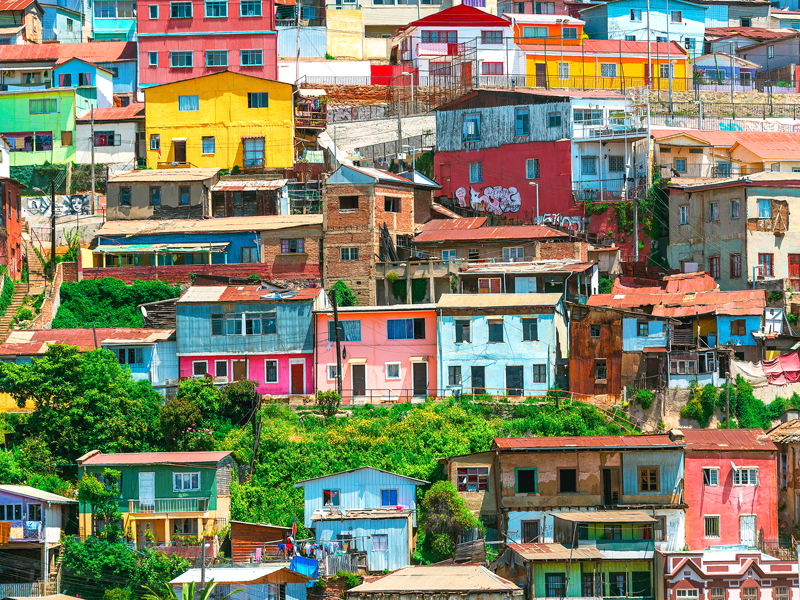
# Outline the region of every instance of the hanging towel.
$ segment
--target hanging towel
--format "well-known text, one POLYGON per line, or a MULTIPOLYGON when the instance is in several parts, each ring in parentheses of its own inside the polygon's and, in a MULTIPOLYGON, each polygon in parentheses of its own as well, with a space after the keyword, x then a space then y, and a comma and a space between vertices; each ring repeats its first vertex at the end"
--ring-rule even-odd
POLYGON ((260 563, 262 558, 262 549, 260 548, 256 548, 255 551, 255 561, 256 563, 260 563))
POLYGON ((311 577, 312 581, 308 582, 307 587, 313 587, 318 576, 319 566, 317 560, 295 556, 292 560, 289 566, 289 570, 311 577))

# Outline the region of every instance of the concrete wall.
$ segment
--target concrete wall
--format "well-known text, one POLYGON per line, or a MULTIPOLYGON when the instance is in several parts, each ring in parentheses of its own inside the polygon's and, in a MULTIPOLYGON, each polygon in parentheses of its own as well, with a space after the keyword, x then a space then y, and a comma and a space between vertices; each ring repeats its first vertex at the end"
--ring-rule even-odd
POLYGON ((364 25, 361 10, 329 10, 326 14, 328 36, 327 41, 327 53, 336 58, 349 58, 361 60, 364 56, 362 42, 364 31, 364 25))
MULTIPOLYGON (((108 146, 95 146, 94 151, 95 162, 101 164, 129 165, 130 170, 136 166, 136 148, 137 132, 143 129, 143 124, 135 123, 95 123, 94 132, 113 132, 120 136, 120 145, 108 146)), ((76 164, 91 164, 92 147, 93 141, 90 124, 80 123, 76 125, 76 164)))
POLYGON ((179 211, 183 210, 187 211, 186 217, 190 217, 188 212, 195 208, 201 217, 209 214, 210 209, 209 205, 210 187, 213 183, 212 179, 204 181, 170 182, 119 182, 109 181, 107 188, 107 220, 127 220, 148 219, 153 217, 157 210, 150 202, 150 187, 161 187, 161 202, 159 207, 179 211), (190 204, 184 206, 180 205, 180 187, 190 187, 190 204), (125 187, 130 188, 130 206, 120 206, 120 190, 125 187))
MULTIPOLYGON (((301 58, 308 57, 313 57, 324 58, 326 53, 327 35, 326 27, 319 27, 309 26, 300 28, 300 54, 301 58)), ((297 54, 297 27, 278 26, 278 57, 283 57, 296 58, 297 54)))

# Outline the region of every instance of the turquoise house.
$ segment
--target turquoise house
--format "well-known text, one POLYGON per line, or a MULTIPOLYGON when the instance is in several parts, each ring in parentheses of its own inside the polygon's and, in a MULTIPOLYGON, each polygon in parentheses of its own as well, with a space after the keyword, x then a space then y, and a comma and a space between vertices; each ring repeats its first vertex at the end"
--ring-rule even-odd
POLYGON ((316 530, 316 542, 338 544, 338 551, 361 551, 367 553, 367 571, 374 572, 397 569, 410 565, 414 545, 416 525, 416 488, 429 482, 370 467, 363 467, 355 469, 296 482, 295 487, 304 487, 304 524, 306 528, 316 530))
POLYGON ((567 387, 563 380, 565 373, 559 368, 567 362, 568 335, 562 296, 556 293, 530 294, 444 294, 438 303, 438 379, 446 394, 459 394, 533 396, 543 395, 552 387, 567 387))
MULTIPOLYGON (((93 39, 97 41, 134 41, 136 37, 137 26, 136 5, 136 0, 94 0, 91 19, 93 39)), ((148 9, 143 4, 143 10, 148 9)))
MULTIPOLYGON (((52 80, 56 86, 65 88, 74 87, 95 88, 96 108, 109 108, 114 106, 113 74, 110 70, 79 58, 72 58, 60 64, 53 69, 52 80)), ((87 90, 87 94, 91 95, 91 91, 87 90)))

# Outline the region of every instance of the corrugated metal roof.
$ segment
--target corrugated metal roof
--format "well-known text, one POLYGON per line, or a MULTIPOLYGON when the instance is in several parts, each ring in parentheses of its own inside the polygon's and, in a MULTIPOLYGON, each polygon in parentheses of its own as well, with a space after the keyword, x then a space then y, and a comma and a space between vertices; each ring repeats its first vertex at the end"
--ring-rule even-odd
POLYGON ((346 591, 346 595, 370 594, 394 592, 406 594, 416 592, 459 592, 463 593, 498 592, 522 593, 521 588, 509 581, 498 576, 481 565, 423 565, 405 567, 378 579, 355 587, 346 591))
POLYGON ((658 304, 654 306, 652 314, 656 316, 662 316, 675 318, 707 314, 738 316, 743 315, 763 315, 766 303, 764 290, 742 290, 740 291, 716 291, 668 295, 658 304))
POLYGON ((443 294, 437 304, 438 309, 472 309, 514 307, 554 307, 561 299, 561 294, 555 293, 529 293, 525 294, 509 293, 505 294, 443 294))
POLYGON ((652 128, 650 133, 652 138, 660 144, 669 145, 669 140, 678 137, 687 136, 715 147, 731 147, 736 141, 736 132, 711 130, 701 130, 674 128, 652 128))
POLYGON ((95 237, 134 236, 169 234, 202 233, 230 233, 256 231, 270 231, 310 226, 322 226, 323 215, 268 215, 253 217, 236 217, 201 219, 143 220, 133 220, 107 221, 97 233, 95 237))
POLYGON ((123 172, 114 176, 109 179, 109 183, 164 182, 201 181, 212 178, 221 170, 218 168, 178 168, 176 169, 146 169, 123 172))
MULTIPOLYGON (((145 120, 145 107, 144 103, 132 103, 127 106, 123 107, 94 108, 94 122, 113 122, 118 121, 141 120, 145 120)), ((91 111, 82 116, 77 118, 78 122, 90 123, 92 118, 91 111)))
POLYGON ((800 134, 797 134, 796 139, 792 141, 776 141, 762 142, 747 140, 739 140, 732 146, 731 151, 735 150, 738 147, 742 147, 764 160, 800 160, 800 134))
MULTIPOLYGON (((603 54, 619 56, 620 52, 624 56, 628 55, 647 54, 647 41, 632 41, 585 39, 582 46, 572 46, 565 50, 565 54, 575 53, 588 55, 603 54)), ((651 54, 662 54, 666 56, 668 52, 668 44, 664 42, 651 42, 650 46, 651 54)), ((522 50, 528 52, 543 52, 545 48, 545 43, 528 43, 517 45, 522 50)), ((687 52, 681 45, 673 41, 669 50, 676 58, 687 57, 687 52)), ((552 89, 553 95, 576 96, 574 91, 562 92, 552 89)), ((584 92, 587 96, 601 93, 600 91, 584 92)), ((552 45, 548 45, 548 50, 552 49, 552 45)), ((621 97, 617 93, 615 97, 621 97)))
MULTIPOLYGON (((479 92, 497 92, 543 96, 574 98, 625 99, 624 95, 616 91, 599 89, 591 90, 549 90, 533 88, 517 88, 512 91, 507 89, 499 88, 480 88, 479 92)), ((544 45, 531 45, 530 47, 535 50, 541 50, 544 45)), ((527 45, 518 44, 518 48, 525 49, 527 45)))
POLYGON ((792 443, 800 441, 800 419, 792 419, 775 427, 768 432, 770 439, 775 443, 792 443))
MULTIPOLYGON (((380 313, 398 311, 406 312, 407 311, 417 311, 421 312, 430 311, 435 311, 436 307, 436 303, 420 303, 418 304, 401 304, 385 305, 365 306, 361 305, 344 307, 340 305, 337 309, 339 313, 380 313)), ((331 309, 317 310, 316 312, 323 312, 332 314, 331 309)))
POLYGON ((78 466, 113 466, 136 465, 171 464, 185 464, 216 463, 233 453, 229 451, 168 452, 117 453, 106 454, 96 451, 92 451, 77 459, 78 466))
POLYGON ((318 297, 322 292, 320 288, 310 288, 295 290, 277 290, 264 288, 259 285, 245 285, 241 286, 191 286, 176 302, 181 304, 192 303, 229 302, 264 302, 309 301, 318 297))
POLYGON ((335 521, 369 519, 376 519, 380 520, 406 518, 415 512, 409 509, 385 508, 377 509, 333 509, 325 508, 314 511, 311 517, 312 521, 318 520, 323 521, 335 521))
POLYGON ((379 169, 367 167, 357 167, 349 165, 345 165, 349 168, 357 171, 369 176, 378 181, 385 182, 408 184, 414 183, 405 178, 387 171, 379 169))
POLYGON ((446 220, 450 219, 454 220, 458 220, 462 218, 460 215, 454 212, 440 204, 436 202, 431 202, 431 210, 443 215, 448 219, 437 219, 440 220, 446 220))
POLYGON ((705 29, 705 38, 714 41, 731 37, 740 37, 759 41, 780 39, 781 38, 791 36, 796 34, 795 30, 762 28, 750 27, 709 27, 705 29))
POLYGON ((357 472, 363 470, 369 470, 376 471, 387 474, 413 482, 417 484, 422 485, 429 483, 428 481, 418 479, 392 472, 380 469, 370 466, 364 466, 334 473, 324 475, 299 481, 295 483, 295 487, 301 487, 306 483, 332 477, 336 477, 344 474, 357 472))
POLYGON ((461 217, 457 219, 443 219, 433 220, 424 224, 421 230, 427 232, 441 230, 468 229, 474 229, 483 226, 488 218, 485 217, 461 217))
POLYGON ((712 291, 718 288, 717 282, 705 272, 698 272, 694 273, 683 273, 671 275, 664 277, 665 285, 664 291, 668 293, 683 293, 712 291))
MULTIPOLYGON (((433 229, 424 228, 414 239, 414 243, 423 243, 457 241, 490 241, 543 239, 569 237, 565 233, 540 225, 517 225, 511 226, 456 227, 450 228, 446 227, 433 229)), ((466 219, 458 219, 447 222, 456 223, 466 219)))
POLYGON ((554 24, 575 25, 584 25, 586 21, 566 15, 554 15, 523 13, 503 13, 503 17, 507 20, 522 23, 538 23, 556 25, 554 24))
POLYGON ((169 339, 175 335, 175 329, 106 328, 95 329, 64 329, 26 330, 12 331, 0 347, 0 355, 9 356, 31 356, 44 354, 50 345, 57 344, 64 344, 78 347, 82 352, 95 349, 95 335, 98 347, 108 339, 123 340, 139 343, 154 343, 169 339))
POLYGON ((35 0, 0 0, 0 11, 20 11, 25 9, 31 4, 37 1, 35 0))
POLYGON ((506 263, 502 262, 492 263, 471 263, 461 268, 461 274, 497 274, 501 273, 516 274, 561 273, 583 272, 593 268, 596 263, 565 259, 563 260, 551 260, 535 261, 524 263, 506 263))
POLYGON ((60 58, 78 58, 96 63, 136 60, 136 42, 110 42, 95 42, 59 44, 25 44, 0 46, 0 62, 55 61, 60 58))
MULTIPOLYGON (((311 577, 290 570, 283 564, 248 568, 233 567, 211 568, 205 569, 205 581, 213 581, 219 584, 240 584, 244 585, 257 583, 262 579, 277 572, 285 570, 296 576, 305 578, 310 581, 311 577)), ((201 569, 194 568, 188 570, 169 582, 173 585, 180 585, 186 583, 201 583, 201 569)))
POLYGON ((603 554, 595 548, 569 548, 557 543, 529 543, 525 544, 509 544, 508 549, 519 555, 523 560, 530 561, 553 561, 574 560, 578 561, 587 560, 601 560, 605 558, 603 554))
POLYGON ((31 486, 21 485, 0 485, 0 491, 31 498, 38 499, 52 503, 63 504, 78 504, 77 500, 40 490, 31 486))
POLYGON ((686 445, 685 451, 700 451, 704 450, 741 452, 742 451, 776 451, 777 449, 767 434, 762 429, 702 429, 688 428, 679 430, 683 435, 686 445))
POLYGON ((220 253, 225 252, 230 244, 229 242, 219 242, 215 243, 201 242, 194 243, 159 243, 137 244, 107 244, 98 246, 94 251, 103 254, 149 253, 166 253, 205 252, 220 253))
POLYGON ((587 449, 604 449, 611 448, 638 449, 659 447, 672 448, 678 448, 682 446, 681 442, 676 441, 668 434, 651 434, 649 435, 606 436, 563 436, 541 437, 493 438, 492 449, 505 450, 552 450, 587 449))
POLYGON ((238 179, 220 179, 211 189, 215 191, 258 191, 277 190, 283 188, 289 180, 285 179, 268 180, 258 179, 246 180, 238 179))
POLYGON ((647 523, 656 522, 655 518, 642 511, 636 511, 621 510, 617 511, 607 511, 589 512, 581 511, 552 513, 552 518, 575 523, 647 523))

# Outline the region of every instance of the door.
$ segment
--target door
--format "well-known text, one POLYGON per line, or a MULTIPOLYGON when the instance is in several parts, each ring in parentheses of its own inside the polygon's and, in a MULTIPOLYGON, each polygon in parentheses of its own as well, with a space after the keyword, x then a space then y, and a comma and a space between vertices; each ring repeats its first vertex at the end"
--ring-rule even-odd
POLYGON ((547 87, 546 64, 544 63, 536 63, 536 87, 547 87))
POLYGON ((650 75, 650 65, 645 63, 644 68, 644 85, 647 86, 649 85, 650 75))
POLYGON ((462 64, 462 85, 468 89, 472 88, 472 62, 466 62, 462 64))
POLYGON ((247 378, 247 368, 245 360, 233 360, 233 381, 238 381, 243 380, 247 378))
POLYGON ((366 379, 365 374, 366 366, 363 364, 355 364, 351 366, 352 388, 352 392, 353 396, 366 396, 366 379))
POLYGON ((440 166, 440 171, 442 190, 442 194, 448 197, 452 197, 451 188, 451 163, 442 163, 440 166))
POLYGON ((540 543, 540 521, 536 520, 532 521, 522 521, 522 543, 540 543))
POLYGON ((141 472, 138 474, 139 496, 139 512, 155 512, 155 476, 154 472, 141 472))
POLYGON ((412 373, 413 395, 416 396, 427 396, 428 390, 428 382, 427 363, 421 362, 412 363, 412 373))
POLYGON ((602 468, 603 492, 603 505, 614 505, 619 502, 620 488, 620 469, 602 468))
POLYGON ((305 393, 304 378, 304 373, 305 367, 304 363, 298 362, 290 362, 291 388, 291 394, 296 395, 305 393))
POLYGON ((757 537, 756 532, 756 515, 740 515, 740 544, 752 548, 756 548, 756 541, 757 537))
POLYGON ((523 395, 524 388, 523 375, 523 366, 506 366, 506 378, 507 396, 519 396, 523 395))
POLYGON ((485 386, 485 367, 481 366, 473 366, 471 369, 471 379, 472 395, 481 395, 486 393, 485 386))
POLYGON ((174 161, 180 163, 186 163, 186 140, 179 141, 175 140, 177 141, 173 141, 174 153, 174 161))

